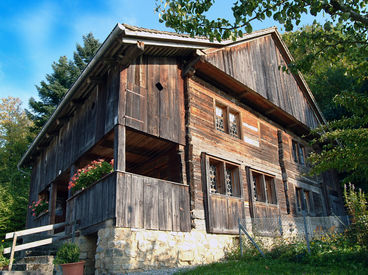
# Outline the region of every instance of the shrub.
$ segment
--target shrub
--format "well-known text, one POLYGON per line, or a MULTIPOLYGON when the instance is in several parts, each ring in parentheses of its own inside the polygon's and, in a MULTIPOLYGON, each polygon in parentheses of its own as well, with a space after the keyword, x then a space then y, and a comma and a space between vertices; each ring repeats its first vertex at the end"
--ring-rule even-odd
POLYGON ((79 262, 80 249, 79 248, 76 244, 72 243, 65 243, 58 249, 54 262, 54 264, 61 264, 70 263, 79 262))
POLYGON ((2 244, 0 246, 0 268, 4 267, 5 266, 9 265, 9 259, 4 256, 3 254, 4 248, 2 244))
POLYGON ((93 161, 84 167, 78 170, 73 176, 69 183, 68 189, 72 189, 74 191, 81 190, 87 187, 100 179, 107 174, 113 171, 113 158, 109 163, 103 159, 93 161))
POLYGON ((368 246, 368 213, 367 202, 364 194, 360 188, 357 192, 353 184, 349 184, 349 189, 345 184, 344 188, 344 192, 345 204, 349 214, 351 217, 351 221, 352 223, 347 233, 353 242, 355 242, 360 245, 368 246))

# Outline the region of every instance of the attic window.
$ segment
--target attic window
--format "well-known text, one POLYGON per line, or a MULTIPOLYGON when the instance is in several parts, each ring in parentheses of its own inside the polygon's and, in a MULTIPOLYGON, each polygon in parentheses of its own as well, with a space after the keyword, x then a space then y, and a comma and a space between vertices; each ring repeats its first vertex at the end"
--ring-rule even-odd
POLYGON ((239 138, 240 138, 240 124, 239 113, 220 103, 216 102, 215 107, 215 126, 216 130, 226 133, 234 137, 239 138))

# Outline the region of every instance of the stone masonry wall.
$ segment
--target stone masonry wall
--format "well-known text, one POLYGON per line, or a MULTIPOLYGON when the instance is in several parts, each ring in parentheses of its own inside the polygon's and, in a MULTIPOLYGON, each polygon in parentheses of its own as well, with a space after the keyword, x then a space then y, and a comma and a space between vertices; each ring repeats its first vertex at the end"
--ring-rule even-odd
POLYGON ((109 227, 99 230, 95 260, 95 274, 118 274, 130 270, 143 270, 172 267, 179 267, 192 265, 205 264, 221 260, 225 257, 226 253, 231 251, 238 241, 236 236, 209 234, 202 230, 193 230, 190 232, 174 232, 124 228, 109 227))

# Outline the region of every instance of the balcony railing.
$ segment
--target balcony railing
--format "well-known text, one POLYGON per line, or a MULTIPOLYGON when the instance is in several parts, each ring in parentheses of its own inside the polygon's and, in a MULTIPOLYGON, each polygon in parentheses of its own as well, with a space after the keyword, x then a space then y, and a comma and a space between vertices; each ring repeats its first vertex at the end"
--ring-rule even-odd
POLYGON ((187 185, 129 173, 123 172, 113 172, 94 184, 72 196, 67 202, 67 215, 66 222, 70 223, 79 219, 81 229, 99 224, 109 219, 114 219, 116 227, 137 228, 176 231, 190 231, 190 222, 189 191, 187 185))

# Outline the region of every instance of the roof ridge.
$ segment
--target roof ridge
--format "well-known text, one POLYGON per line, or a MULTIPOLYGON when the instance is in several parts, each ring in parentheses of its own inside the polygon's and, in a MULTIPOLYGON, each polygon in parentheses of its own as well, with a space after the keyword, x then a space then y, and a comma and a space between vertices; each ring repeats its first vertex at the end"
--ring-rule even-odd
MULTIPOLYGON (((123 26, 130 31, 137 32, 145 32, 155 34, 161 34, 186 38, 196 39, 203 40, 207 40, 209 41, 208 37, 204 36, 191 36, 190 34, 159 30, 142 27, 132 25, 124 23, 122 23, 123 26)), ((223 40, 220 42, 216 41, 218 40, 211 41, 211 43, 220 43, 224 45, 240 42, 247 39, 248 37, 252 37, 255 35, 263 33, 270 31, 274 31, 278 29, 275 25, 271 27, 254 31, 251 33, 245 33, 242 37, 238 37, 235 41, 231 39, 223 40)))

